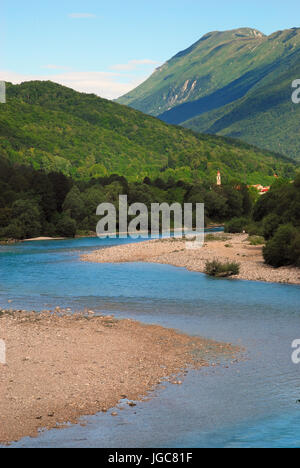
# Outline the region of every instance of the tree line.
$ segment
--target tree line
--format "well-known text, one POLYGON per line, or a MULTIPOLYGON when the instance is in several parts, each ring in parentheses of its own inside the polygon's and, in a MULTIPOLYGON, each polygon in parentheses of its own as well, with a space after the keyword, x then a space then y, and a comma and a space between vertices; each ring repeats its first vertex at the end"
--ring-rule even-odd
POLYGON ((119 195, 127 195, 129 204, 138 202, 146 205, 150 211, 151 203, 205 203, 206 209, 206 224, 213 222, 222 222, 237 217, 250 215, 254 202, 254 196, 245 185, 240 184, 238 191, 234 183, 229 183, 221 187, 211 186, 208 181, 201 184, 194 184, 169 178, 167 182, 159 178, 152 180, 147 177, 141 182, 130 182, 124 177, 115 175, 84 181, 78 181, 57 172, 48 173, 25 166, 13 165, 4 158, 0 159, 0 239, 24 239, 42 236, 57 237, 73 237, 77 235, 84 235, 95 231, 99 219, 96 215, 97 206, 101 203, 108 202, 113 203, 118 210, 119 195))
POLYGON ((264 260, 272 266, 295 265, 300 266, 300 174, 297 175, 294 182, 282 179, 277 180, 266 195, 260 197, 257 191, 237 181, 229 182, 220 187, 205 181, 201 183, 191 183, 170 178, 166 181, 160 178, 151 179, 147 177, 141 182, 130 182, 125 177, 114 175, 83 181, 75 180, 58 172, 47 173, 27 166, 15 165, 4 158, 0 158, 0 239, 13 239, 20 240, 42 236, 57 237, 74 237, 78 235, 88 235, 95 232, 99 217, 95 215, 98 205, 105 202, 113 203, 118 211, 119 195, 128 195, 128 204, 144 203, 150 211, 152 203, 180 203, 205 204, 205 223, 225 223, 225 230, 229 232, 247 232, 251 235, 263 236, 266 242, 264 249, 264 260))
POLYGON ((276 267, 291 265, 300 266, 300 174, 298 174, 293 182, 282 180, 278 180, 271 188, 270 192, 258 199, 254 206, 250 217, 235 218, 226 223, 225 230, 229 232, 241 232, 245 231, 252 235, 258 235, 263 237, 266 243, 263 252, 264 258, 267 264, 276 267))

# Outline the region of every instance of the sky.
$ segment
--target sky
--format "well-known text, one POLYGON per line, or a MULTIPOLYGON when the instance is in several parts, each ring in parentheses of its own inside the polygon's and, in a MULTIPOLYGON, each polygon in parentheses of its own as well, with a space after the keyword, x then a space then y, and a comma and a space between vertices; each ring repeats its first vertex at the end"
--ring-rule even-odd
POLYGON ((278 30, 299 26, 300 18, 300 5, 298 0, 132 0, 0 0, 0 39, 2 46, 0 52, 0 80, 17 83, 34 79, 52 80, 83 92, 93 93, 109 99, 114 99, 128 92, 146 79, 155 69, 178 52, 188 47, 210 31, 249 27, 257 29, 266 34, 270 34, 278 30))

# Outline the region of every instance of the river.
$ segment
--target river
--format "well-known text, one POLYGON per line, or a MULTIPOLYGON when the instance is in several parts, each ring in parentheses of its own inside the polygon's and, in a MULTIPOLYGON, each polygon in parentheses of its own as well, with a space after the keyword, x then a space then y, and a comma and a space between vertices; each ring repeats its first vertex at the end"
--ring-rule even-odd
POLYGON ((0 247, 0 306, 5 308, 42 310, 59 306, 80 310, 87 308, 100 312, 175 328, 188 333, 240 345, 246 349, 246 359, 227 368, 214 368, 190 372, 182 386, 169 386, 165 389, 158 389, 150 400, 138 403, 135 411, 124 409, 117 418, 112 418, 108 412, 84 419, 85 426, 79 424, 63 429, 44 432, 36 439, 24 438, 12 447, 173 447, 299 447, 300 441, 300 368, 291 361, 292 341, 300 338, 300 286, 211 279, 202 274, 166 265, 148 264, 143 263, 114 265, 91 264, 80 261, 80 254, 98 248, 128 242, 124 240, 104 240, 85 238, 72 240, 31 242, 0 247))

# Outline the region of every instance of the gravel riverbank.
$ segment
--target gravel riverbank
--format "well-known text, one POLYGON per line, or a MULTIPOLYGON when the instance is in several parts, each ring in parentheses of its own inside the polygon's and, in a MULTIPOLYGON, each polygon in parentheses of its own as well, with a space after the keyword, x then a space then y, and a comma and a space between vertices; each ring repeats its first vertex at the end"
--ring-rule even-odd
POLYGON ((98 263, 147 262, 175 265, 174 266, 186 268, 191 271, 204 272, 205 268, 206 262, 216 259, 222 262, 234 261, 240 264, 240 274, 233 278, 255 281, 283 283, 296 284, 300 284, 300 269, 293 267, 284 267, 277 269, 271 267, 265 264, 262 255, 262 246, 254 246, 250 245, 247 234, 225 234, 222 233, 213 235, 213 240, 206 241, 204 246, 200 249, 194 250, 190 250, 186 249, 184 240, 168 239, 163 239, 147 241, 135 244, 130 244, 98 250, 83 256, 81 260, 98 263))
POLYGON ((122 409, 118 403, 128 404, 134 410, 137 401, 145 397, 159 385, 168 382, 181 385, 188 369, 205 367, 216 364, 225 358, 233 361, 237 359, 240 350, 230 345, 181 334, 174 330, 152 325, 146 325, 130 320, 117 320, 113 317, 95 316, 92 311, 79 314, 57 308, 55 312, 46 311, 40 314, 33 312, 6 310, 0 310, 0 339, 6 343, 6 364, 0 364, 0 443, 4 444, 29 436, 37 436, 39 430, 55 428, 66 423, 76 423, 81 416, 92 415, 102 411, 111 411, 112 416, 117 416, 122 409))

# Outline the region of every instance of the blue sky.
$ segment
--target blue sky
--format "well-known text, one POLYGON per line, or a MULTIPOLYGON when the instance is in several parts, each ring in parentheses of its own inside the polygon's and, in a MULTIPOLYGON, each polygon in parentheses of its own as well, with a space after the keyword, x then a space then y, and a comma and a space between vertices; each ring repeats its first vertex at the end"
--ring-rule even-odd
POLYGON ((178 52, 189 46, 209 31, 231 29, 241 27, 252 27, 260 30, 266 34, 282 29, 299 26, 300 3, 295 0, 205 0, 83 0, 1 0, 0 38, 2 45, 0 56, 0 79, 8 81, 19 82, 31 79, 51 79, 81 91, 92 92, 107 98, 114 98, 130 90, 152 73, 154 69, 178 52))

